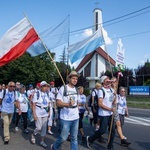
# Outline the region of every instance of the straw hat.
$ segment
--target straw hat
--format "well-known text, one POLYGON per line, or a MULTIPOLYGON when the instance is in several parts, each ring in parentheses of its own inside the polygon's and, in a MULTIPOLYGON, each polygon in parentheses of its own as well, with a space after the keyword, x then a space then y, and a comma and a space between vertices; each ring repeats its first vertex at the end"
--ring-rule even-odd
POLYGON ((67 77, 67 79, 72 78, 70 77, 75 76, 79 77, 80 76, 76 71, 72 71, 67 77))

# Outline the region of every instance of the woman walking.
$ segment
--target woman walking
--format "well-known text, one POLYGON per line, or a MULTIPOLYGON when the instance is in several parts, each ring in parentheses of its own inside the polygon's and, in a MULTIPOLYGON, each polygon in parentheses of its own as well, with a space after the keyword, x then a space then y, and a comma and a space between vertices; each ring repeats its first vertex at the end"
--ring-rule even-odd
POLYGON ((38 91, 34 93, 33 100, 32 99, 33 103, 33 114, 35 122, 36 129, 35 127, 34 132, 31 136, 31 143, 34 144, 35 144, 36 140, 35 137, 40 131, 41 133, 41 140, 40 145, 45 148, 47 147, 47 143, 46 145, 44 141, 45 134, 46 136, 47 124, 48 116, 50 115, 49 112, 49 98, 47 92, 49 84, 45 81, 42 81, 40 84, 40 90, 36 90, 38 91))
POLYGON ((79 130, 82 137, 82 141, 84 141, 86 138, 84 134, 83 127, 83 119, 85 111, 86 110, 87 110, 89 115, 89 111, 86 100, 86 96, 83 94, 84 90, 85 89, 81 86, 78 87, 79 95, 78 105, 79 107, 79 130))
POLYGON ((25 87, 23 84, 21 84, 18 92, 18 101, 16 102, 17 106, 16 104, 17 107, 16 112, 16 122, 15 126, 16 124, 15 130, 17 133, 18 129, 18 124, 21 116, 23 118, 24 132, 26 134, 30 133, 29 132, 27 129, 27 115, 29 103, 28 99, 25 93, 26 88, 25 87))

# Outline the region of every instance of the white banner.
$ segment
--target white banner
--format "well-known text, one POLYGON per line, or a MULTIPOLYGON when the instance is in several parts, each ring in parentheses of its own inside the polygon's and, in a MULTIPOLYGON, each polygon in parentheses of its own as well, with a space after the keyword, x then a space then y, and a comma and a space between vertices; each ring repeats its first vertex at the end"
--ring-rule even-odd
POLYGON ((125 52, 125 48, 124 50, 123 44, 120 38, 118 41, 117 47, 117 51, 116 62, 116 67, 121 66, 124 68, 125 52))

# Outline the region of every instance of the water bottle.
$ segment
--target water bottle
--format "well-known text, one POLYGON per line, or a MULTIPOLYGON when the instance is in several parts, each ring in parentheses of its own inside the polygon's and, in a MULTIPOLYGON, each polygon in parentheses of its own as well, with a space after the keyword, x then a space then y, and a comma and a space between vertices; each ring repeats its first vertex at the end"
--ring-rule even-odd
POLYGON ((87 123, 88 123, 89 119, 88 113, 84 118, 84 122, 87 123))

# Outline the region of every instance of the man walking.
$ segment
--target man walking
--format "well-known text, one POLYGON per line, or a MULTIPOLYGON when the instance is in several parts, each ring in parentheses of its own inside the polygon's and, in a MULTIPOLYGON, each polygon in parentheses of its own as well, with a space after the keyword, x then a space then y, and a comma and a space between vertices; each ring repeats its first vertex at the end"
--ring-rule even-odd
POLYGON ((2 114, 4 126, 4 144, 8 144, 10 139, 9 126, 11 122, 14 111, 14 105, 15 101, 19 100, 18 99, 18 95, 15 90, 15 83, 11 81, 11 82, 8 83, 8 89, 5 89, 3 92, 2 94, 1 92, 0 99, 2 99, 2 114))
POLYGON ((78 150, 78 145, 77 136, 78 132, 79 116, 79 111, 77 106, 77 102, 79 98, 78 92, 75 86, 77 83, 79 75, 78 75, 76 71, 72 71, 68 76, 67 78, 69 83, 67 85, 63 86, 60 88, 56 99, 56 103, 58 107, 61 107, 60 112, 60 134, 55 143, 51 145, 51 150, 59 150, 63 142, 67 140, 68 136, 69 132, 70 133, 71 141, 71 150, 78 150))
POLYGON ((111 121, 113 119, 112 116, 114 109, 112 106, 113 102, 115 97, 114 98, 114 93, 112 89, 110 87, 110 83, 111 83, 108 77, 106 76, 102 76, 101 79, 102 87, 103 85, 102 89, 99 90, 98 95, 98 107, 99 105, 98 115, 100 119, 100 126, 99 130, 95 131, 95 133, 91 136, 87 136, 87 144, 88 148, 90 148, 92 143, 102 135, 106 132, 108 126, 109 130, 110 134, 111 133, 110 139, 107 146, 108 150, 114 150, 113 142, 114 140, 115 135, 115 131, 114 120, 112 126, 112 130, 110 132, 111 121))

